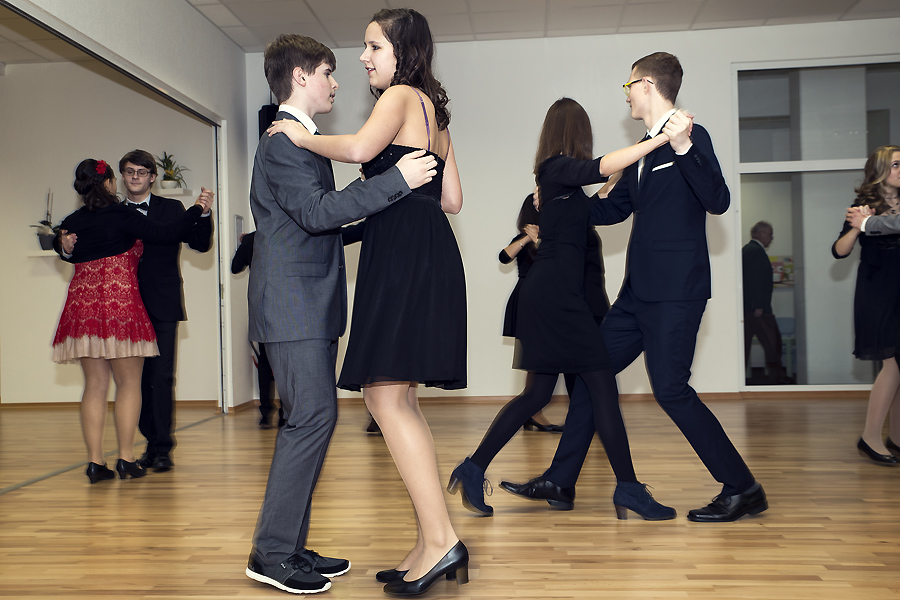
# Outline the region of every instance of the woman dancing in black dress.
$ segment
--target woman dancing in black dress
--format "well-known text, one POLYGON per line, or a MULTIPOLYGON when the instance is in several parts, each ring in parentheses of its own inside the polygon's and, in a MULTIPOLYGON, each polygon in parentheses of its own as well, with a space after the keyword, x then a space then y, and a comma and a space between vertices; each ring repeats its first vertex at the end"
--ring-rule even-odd
MULTIPOLYGON (((833 256, 839 259, 848 257, 858 239, 861 247, 854 302, 855 345, 854 354, 859 360, 881 360, 883 364, 870 392, 864 430, 856 445, 860 453, 878 465, 893 466, 900 462, 891 452, 900 453, 900 374, 896 357, 900 354, 900 235, 867 236, 846 222, 839 237, 832 247, 833 256), (882 429, 890 413, 890 434, 886 442, 882 442, 882 429)), ((881 146, 871 155, 865 164, 863 184, 858 188, 854 206, 865 206, 875 214, 900 214, 900 146, 881 146)))
POLYGON ((575 373, 583 378, 591 394, 596 428, 618 482, 614 500, 620 519, 627 507, 649 520, 674 519, 675 511, 656 502, 636 478, 619 405, 615 373, 611 368, 599 327, 589 309, 584 294, 585 231, 588 225, 589 201, 581 186, 600 182, 668 141, 663 135, 591 160, 593 142, 589 118, 583 108, 574 100, 563 98, 552 104, 545 118, 534 163, 541 216, 541 242, 535 262, 522 286, 518 306, 516 333, 521 344, 521 357, 517 367, 533 373, 531 386, 501 409, 476 451, 454 470, 447 490, 454 492, 462 486, 464 506, 483 515, 492 514, 492 509, 484 503, 483 484, 486 467, 528 417, 548 403, 560 373, 575 373))
POLYGON ((418 524, 417 544, 396 568, 377 573, 376 579, 386 583, 384 592, 401 595, 420 594, 445 575, 461 584, 467 582, 468 552, 452 528, 439 479, 433 439, 414 392, 418 383, 450 390, 466 387, 466 315, 464 269, 455 237, 444 213, 457 214, 462 207, 462 192, 450 135, 446 92, 431 71, 434 44, 426 19, 412 9, 385 9, 375 14, 365 33, 365 50, 361 56, 373 93, 378 99, 366 124, 354 135, 312 136, 296 122, 280 121, 269 130, 285 132, 296 144, 323 156, 343 162, 362 162, 365 177, 372 177, 390 168, 404 155, 422 148, 436 157, 438 165, 436 178, 382 211, 367 218, 360 255, 350 336, 338 387, 363 392, 366 404, 377 422, 413 502, 418 524))

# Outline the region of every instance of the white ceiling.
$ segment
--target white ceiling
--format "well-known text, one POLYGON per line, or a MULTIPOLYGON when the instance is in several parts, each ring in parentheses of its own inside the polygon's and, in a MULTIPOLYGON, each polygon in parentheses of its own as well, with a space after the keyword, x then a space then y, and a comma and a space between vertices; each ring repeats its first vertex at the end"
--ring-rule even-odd
MULTIPOLYGON (((648 32, 662 32, 900 17, 900 0, 185 0, 247 52, 259 52, 280 33, 301 33, 315 38, 333 48, 361 46, 362 35, 371 15, 382 8, 403 6, 415 8, 428 18, 435 39, 440 42, 511 39, 648 32)), ((0 64, 9 64, 77 60, 85 57, 81 52, 4 8, 0 7, 0 64)))

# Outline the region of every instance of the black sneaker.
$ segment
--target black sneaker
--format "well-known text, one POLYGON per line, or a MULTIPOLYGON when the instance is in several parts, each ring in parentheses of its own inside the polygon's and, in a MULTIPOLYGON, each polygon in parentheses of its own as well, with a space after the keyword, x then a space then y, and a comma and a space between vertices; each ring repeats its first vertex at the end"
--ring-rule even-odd
POLYGON ((328 578, 336 577, 349 571, 351 565, 350 561, 344 559, 324 557, 313 551, 305 549, 298 554, 304 558, 313 565, 314 571, 328 578))
POLYGON ((325 577, 314 571, 313 564, 304 557, 297 554, 292 555, 280 563, 268 564, 264 563, 260 554, 254 549, 251 553, 245 573, 249 577, 259 582, 266 583, 286 592, 298 594, 315 593, 326 591, 331 587, 331 582, 325 577))

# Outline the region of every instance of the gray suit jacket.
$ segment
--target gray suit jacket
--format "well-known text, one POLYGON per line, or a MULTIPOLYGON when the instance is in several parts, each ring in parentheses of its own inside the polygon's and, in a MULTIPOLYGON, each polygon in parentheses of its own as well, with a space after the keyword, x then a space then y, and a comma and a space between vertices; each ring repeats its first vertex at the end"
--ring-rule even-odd
POLYGON ((900 214, 895 215, 886 215, 872 216, 865 222, 865 234, 869 236, 873 236, 891 234, 896 234, 900 233, 900 214))
MULTIPOLYGON (((364 181, 356 180, 343 190, 336 191, 330 161, 307 150, 298 148, 283 133, 271 137, 262 135, 255 158, 251 183, 250 204, 256 227, 253 263, 249 283, 249 340, 266 343, 318 339, 336 340, 345 331, 347 314, 347 291, 340 226, 380 211, 411 191, 396 166, 380 176, 364 181)), ((297 119, 285 112, 278 112, 276 119, 297 119)))

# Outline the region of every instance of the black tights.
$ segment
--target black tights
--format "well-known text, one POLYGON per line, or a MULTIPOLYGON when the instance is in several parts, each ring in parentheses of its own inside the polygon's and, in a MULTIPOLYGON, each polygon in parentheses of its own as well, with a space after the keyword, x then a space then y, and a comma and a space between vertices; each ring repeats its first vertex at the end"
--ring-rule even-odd
MULTIPOLYGON (((584 381, 590 393, 596 430, 604 447, 611 466, 619 482, 637 482, 631 458, 627 435, 618 402, 618 394, 614 371, 610 369, 578 373, 584 381)), ((540 373, 529 373, 525 390, 505 405, 497 415, 470 460, 484 471, 496 455, 524 424, 526 420, 549 403, 558 378, 558 374, 540 373)))

